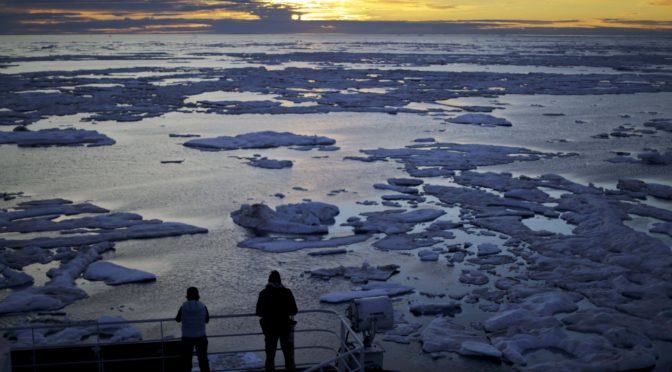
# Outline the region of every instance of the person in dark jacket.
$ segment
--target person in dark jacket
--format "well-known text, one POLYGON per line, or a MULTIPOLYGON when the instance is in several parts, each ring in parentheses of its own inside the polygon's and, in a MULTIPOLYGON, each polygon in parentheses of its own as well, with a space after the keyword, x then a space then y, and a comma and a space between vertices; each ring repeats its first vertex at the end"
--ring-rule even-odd
POLYGON ((200 297, 197 287, 188 287, 186 296, 187 300, 183 303, 178 312, 175 320, 182 323, 181 328, 183 349, 182 353, 183 365, 183 371, 192 371, 192 359, 194 347, 195 347, 198 359, 199 367, 202 372, 209 372, 210 370, 207 354, 208 341, 205 330, 205 324, 209 322, 209 313, 207 308, 203 303, 199 301, 200 297))
POLYGON ((256 309, 256 315, 261 317, 260 324, 265 337, 265 348, 266 358, 265 367, 266 371, 273 371, 275 367, 274 362, 278 340, 279 340, 285 361, 285 369, 289 371, 295 371, 293 329, 295 322, 292 317, 297 314, 298 309, 292 291, 282 285, 279 272, 274 270, 270 273, 267 285, 259 294, 256 309))

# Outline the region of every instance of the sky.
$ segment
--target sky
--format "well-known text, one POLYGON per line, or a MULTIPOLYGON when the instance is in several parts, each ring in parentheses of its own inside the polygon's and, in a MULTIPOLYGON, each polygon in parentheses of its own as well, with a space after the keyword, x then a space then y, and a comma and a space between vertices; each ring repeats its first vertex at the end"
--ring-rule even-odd
POLYGON ((325 32, 403 33, 500 32, 523 30, 545 32, 556 30, 603 31, 607 32, 652 30, 661 31, 672 31, 672 0, 381 0, 72 0, 0 0, 0 34, 117 33, 206 33, 325 32))

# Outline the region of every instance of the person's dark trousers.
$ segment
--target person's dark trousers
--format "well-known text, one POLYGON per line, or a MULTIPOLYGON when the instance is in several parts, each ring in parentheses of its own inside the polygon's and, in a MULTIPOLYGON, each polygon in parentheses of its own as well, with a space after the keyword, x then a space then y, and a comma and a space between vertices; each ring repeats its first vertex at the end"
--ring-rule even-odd
POLYGON ((294 344, 290 337, 290 332, 269 332, 265 334, 265 351, 266 355, 265 368, 266 371, 274 371, 274 362, 278 340, 279 340, 285 361, 285 369, 288 371, 295 371, 294 352, 294 344))
POLYGON ((208 340, 206 336, 201 337, 182 337, 183 351, 183 355, 184 371, 192 372, 192 359, 194 347, 195 347, 198 359, 199 367, 202 372, 210 372, 209 364, 207 354, 208 340))

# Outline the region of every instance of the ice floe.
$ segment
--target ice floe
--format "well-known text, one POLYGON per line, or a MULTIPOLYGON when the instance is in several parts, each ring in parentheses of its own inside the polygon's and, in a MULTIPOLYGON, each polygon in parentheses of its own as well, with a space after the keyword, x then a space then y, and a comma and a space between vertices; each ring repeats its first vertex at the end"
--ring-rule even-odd
MULTIPOLYGON (((252 248, 274 253, 282 253, 295 251, 303 249, 324 248, 330 248, 349 245, 366 241, 371 237, 363 234, 350 236, 329 238, 330 239, 301 239, 274 237, 258 237, 246 239, 237 245, 244 248, 252 248)), ((334 252, 330 250, 324 251, 309 252, 315 255, 319 255, 334 252)))
POLYGON ((342 292, 336 292, 325 294, 320 297, 320 302, 333 303, 339 303, 348 302, 354 299, 382 296, 398 296, 410 293, 414 290, 414 288, 396 283, 369 283, 362 286, 357 290, 342 292))
POLYGON ((115 144, 114 140, 96 131, 71 128, 59 129, 55 128, 53 129, 46 129, 35 131, 26 130, 6 132, 7 131, 0 131, 0 144, 15 144, 21 147, 36 147, 59 146, 84 146, 88 147, 103 146, 107 146, 115 144))
POLYGON ((253 158, 249 160, 248 164, 255 167, 267 169, 279 169, 290 168, 293 166, 293 162, 288 160, 281 160, 269 159, 265 157, 260 158, 253 158))
POLYGON ((243 134, 232 137, 228 136, 224 136, 212 138, 200 138, 187 141, 183 144, 184 146, 203 150, 224 150, 247 149, 258 149, 288 146, 312 146, 333 145, 336 141, 327 137, 298 135, 287 132, 281 132, 265 131, 243 134))
POLYGON ((103 281, 109 285, 117 285, 129 283, 139 283, 155 281, 156 277, 155 275, 141 270, 127 268, 110 262, 102 261, 98 261, 89 265, 83 275, 84 279, 95 281, 103 281))
POLYGON ((300 204, 281 205, 277 207, 275 211, 263 204, 242 205, 239 210, 232 212, 231 216, 234 222, 239 225, 251 229, 263 232, 272 232, 284 234, 326 234, 328 231, 328 225, 333 224, 335 216, 339 214, 339 210, 336 206, 325 203, 317 202, 305 202, 300 204))
POLYGON ((452 176, 456 170, 473 170, 479 166, 498 165, 512 163, 518 161, 532 161, 559 156, 566 156, 570 154, 557 154, 543 153, 523 148, 490 145, 470 144, 438 143, 422 143, 408 146, 402 149, 390 149, 360 150, 369 157, 346 157, 345 159, 364 161, 370 162, 375 161, 384 161, 388 159, 394 159, 403 163, 407 172, 414 177, 452 176))
POLYGON ((353 227, 356 233, 374 233, 397 234, 409 232, 419 223, 430 222, 435 220, 446 213, 444 210, 424 208, 411 211, 406 211, 402 209, 388 210, 380 212, 370 212, 361 214, 367 218, 363 221, 356 217, 351 218, 344 225, 353 227))
POLYGON ((452 118, 448 119, 448 122, 458 124, 482 125, 485 126, 512 126, 511 122, 503 118, 500 118, 485 114, 465 114, 452 118))
POLYGON ((399 266, 395 265, 385 265, 374 267, 365 262, 361 267, 347 267, 341 266, 333 268, 322 268, 309 271, 312 277, 323 278, 329 278, 341 276, 349 280, 354 283, 365 283, 370 280, 381 281, 386 281, 395 274, 398 273, 399 266))
POLYGON ((436 317, 422 332, 422 347, 425 352, 438 352, 442 351, 455 352, 464 355, 500 358, 502 354, 498 349, 492 346, 486 335, 480 331, 468 328, 456 323, 445 317, 436 317))
POLYGON ((665 185, 652 183, 648 183, 634 179, 620 179, 617 185, 618 189, 634 193, 636 196, 643 197, 647 195, 663 199, 672 199, 672 187, 665 185))
POLYGON ((409 304, 409 310, 412 314, 417 316, 426 315, 434 315, 453 316, 458 313, 462 311, 461 305, 456 302, 436 303, 432 303, 420 301, 414 301, 409 304))

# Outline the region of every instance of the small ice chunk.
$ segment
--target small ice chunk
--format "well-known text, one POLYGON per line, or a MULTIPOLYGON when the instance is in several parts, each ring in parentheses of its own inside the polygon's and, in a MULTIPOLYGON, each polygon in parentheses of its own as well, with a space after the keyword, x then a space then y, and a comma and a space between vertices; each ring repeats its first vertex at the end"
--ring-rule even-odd
POLYGON ((477 254, 479 256, 484 256, 497 254, 501 252, 500 248, 494 244, 488 243, 482 243, 484 244, 479 244, 477 248, 478 249, 477 254))
POLYGON ((429 250, 423 250, 419 252, 418 253, 419 258, 420 256, 421 261, 438 261, 439 257, 439 253, 435 251, 429 250))
POLYGON ((248 164, 255 167, 267 169, 279 169, 290 168, 293 166, 293 162, 289 160, 280 160, 270 159, 263 157, 265 158, 258 159, 254 158, 249 161, 248 164))
POLYGON ((459 281, 466 284, 483 285, 489 282, 488 276, 482 272, 475 270, 462 270, 462 273, 459 278, 459 281))
POLYGON ((361 287, 361 290, 357 290, 344 292, 336 292, 327 294, 320 297, 320 302, 333 303, 337 303, 348 302, 354 299, 382 296, 391 296, 389 297, 397 296, 409 293, 413 291, 413 288, 395 283, 370 283, 361 287))
POLYGON ((465 114, 447 120, 450 122, 457 124, 483 125, 488 126, 512 126, 511 122, 503 118, 500 118, 485 114, 465 114))
POLYGON ((435 315, 454 316, 462 311, 460 304, 452 301, 444 303, 433 303, 417 301, 410 302, 409 311, 416 316, 425 315, 435 315))

